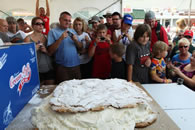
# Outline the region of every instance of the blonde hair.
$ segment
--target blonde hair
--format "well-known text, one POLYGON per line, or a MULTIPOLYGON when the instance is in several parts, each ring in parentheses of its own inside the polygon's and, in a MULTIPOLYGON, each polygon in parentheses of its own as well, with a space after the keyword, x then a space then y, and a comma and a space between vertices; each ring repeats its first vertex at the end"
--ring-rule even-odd
POLYGON ((73 28, 76 32, 75 27, 75 25, 77 21, 82 23, 82 32, 86 32, 87 28, 87 27, 84 20, 82 18, 78 17, 74 20, 73 24, 73 28))
POLYGON ((161 41, 158 41, 153 45, 152 50, 153 57, 154 57, 160 54, 158 53, 161 52, 162 52, 167 50, 168 48, 167 44, 165 42, 161 41))
POLYGON ((185 30, 186 26, 187 26, 186 21, 185 19, 178 19, 176 22, 178 28, 182 30, 185 30))
POLYGON ((187 38, 183 38, 178 41, 178 45, 182 44, 180 43, 186 43, 189 47, 190 45, 190 43, 188 39, 187 38))

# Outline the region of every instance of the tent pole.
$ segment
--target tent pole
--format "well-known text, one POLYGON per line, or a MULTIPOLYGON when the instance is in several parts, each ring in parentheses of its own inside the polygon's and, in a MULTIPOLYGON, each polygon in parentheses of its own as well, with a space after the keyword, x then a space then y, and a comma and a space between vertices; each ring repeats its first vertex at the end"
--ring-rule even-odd
POLYGON ((189 18, 188 19, 188 24, 190 31, 191 29, 191 20, 190 22, 191 10, 192 0, 190 0, 190 2, 188 14, 189 18))

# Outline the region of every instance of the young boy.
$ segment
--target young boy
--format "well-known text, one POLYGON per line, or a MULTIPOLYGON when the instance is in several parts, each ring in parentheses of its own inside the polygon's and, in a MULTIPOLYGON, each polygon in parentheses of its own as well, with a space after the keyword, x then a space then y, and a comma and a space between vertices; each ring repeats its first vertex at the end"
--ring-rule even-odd
POLYGON ((126 79, 126 64, 123 58, 122 57, 125 53, 125 46, 123 44, 115 43, 116 44, 112 44, 110 47, 110 55, 112 60, 111 73, 111 78, 115 78, 126 79))
POLYGON ((151 78, 154 82, 163 83, 171 83, 172 81, 171 79, 167 79, 166 76, 166 64, 164 60, 165 56, 166 57, 168 53, 167 51, 168 47, 163 41, 158 41, 153 45, 152 50, 153 57, 151 61, 152 62, 151 64, 151 68, 150 75, 151 73, 151 78))
POLYGON ((103 24, 99 24, 97 28, 97 35, 95 39, 95 40, 92 41, 89 47, 88 53, 89 57, 94 57, 92 72, 92 77, 95 78, 99 78, 104 79, 109 78, 111 70, 111 59, 109 54, 109 50, 110 46, 112 43, 109 36, 107 36, 107 27, 103 24))

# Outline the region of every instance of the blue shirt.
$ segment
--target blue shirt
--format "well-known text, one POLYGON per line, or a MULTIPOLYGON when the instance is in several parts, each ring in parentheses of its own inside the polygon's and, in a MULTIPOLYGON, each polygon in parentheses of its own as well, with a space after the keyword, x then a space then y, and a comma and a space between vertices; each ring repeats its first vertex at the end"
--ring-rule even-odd
MULTIPOLYGON (((80 65, 80 62, 79 55, 78 55, 75 43, 71 38, 69 35, 68 37, 64 38, 61 42, 55 53, 55 59, 56 63, 64 66, 65 67, 74 67, 80 65)), ((56 28, 55 28, 49 31, 48 38, 48 46, 52 45, 55 42, 59 39, 63 32, 67 30, 74 34, 76 34, 76 33, 73 29, 67 28, 69 29, 62 29, 58 27, 56 28)))
POLYGON ((191 53, 190 56, 187 60, 183 60, 179 59, 179 54, 175 54, 177 55, 173 56, 172 61, 173 65, 177 67, 179 67, 181 65, 190 63, 190 61, 191 53))

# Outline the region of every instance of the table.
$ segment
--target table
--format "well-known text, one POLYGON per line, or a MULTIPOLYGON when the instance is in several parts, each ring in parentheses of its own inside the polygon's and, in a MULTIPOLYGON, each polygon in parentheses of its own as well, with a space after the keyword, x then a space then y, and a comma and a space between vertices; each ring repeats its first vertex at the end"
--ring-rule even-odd
MULTIPOLYGON (((33 129, 33 127, 31 123, 30 124, 31 110, 38 105, 43 99, 44 101, 44 96, 46 96, 50 93, 52 92, 55 87, 56 86, 50 86, 46 85, 48 86, 42 86, 46 88, 43 89, 32 98, 31 100, 23 109, 18 115, 12 122, 8 127, 7 130, 17 129, 24 130, 29 129, 33 129)), ((158 112, 158 118, 156 122, 155 122, 151 125, 145 128, 137 128, 134 130, 179 130, 178 126, 174 123, 165 111, 161 108, 160 107, 156 102, 157 101, 152 101, 150 105, 158 112)), ((138 85, 139 87, 143 89, 144 89, 139 83, 138 85)))
POLYGON ((176 83, 172 83, 170 84, 142 84, 142 85, 146 90, 156 101, 161 107, 182 130, 194 130, 195 128, 195 122, 194 124, 195 118, 195 101, 194 103, 195 96, 195 92, 183 85, 177 85, 176 83))

